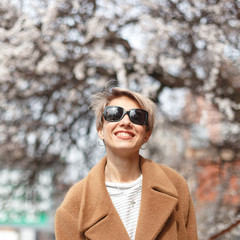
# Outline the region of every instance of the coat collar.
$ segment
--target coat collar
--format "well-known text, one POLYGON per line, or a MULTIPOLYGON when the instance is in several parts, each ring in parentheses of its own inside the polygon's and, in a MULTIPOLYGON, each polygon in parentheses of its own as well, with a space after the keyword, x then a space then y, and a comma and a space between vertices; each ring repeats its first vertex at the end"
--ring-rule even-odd
MULTIPOLYGON (((85 234, 86 237, 90 239, 105 239, 107 240, 114 239, 118 240, 129 239, 128 235, 120 218, 113 204, 105 186, 105 182, 104 171, 106 163, 106 157, 104 157, 89 173, 86 179, 83 194, 83 200, 81 203, 79 217, 79 229, 81 230, 81 234, 85 234)), ((158 164, 141 157, 140 161, 143 177, 142 195, 140 211, 136 234, 136 239, 149 239, 153 239, 157 237, 172 212, 178 201, 178 194, 175 188, 158 164)))

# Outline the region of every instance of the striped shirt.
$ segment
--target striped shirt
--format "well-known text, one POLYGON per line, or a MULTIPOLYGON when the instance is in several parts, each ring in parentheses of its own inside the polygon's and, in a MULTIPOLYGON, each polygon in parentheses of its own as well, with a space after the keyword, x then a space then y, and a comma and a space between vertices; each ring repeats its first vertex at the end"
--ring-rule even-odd
POLYGON ((131 240, 134 240, 136 231, 138 218, 139 214, 141 200, 142 184, 142 174, 139 178, 132 182, 128 183, 118 183, 106 182, 106 186, 109 194, 114 205, 126 229, 131 240), (132 201, 136 202, 132 205, 131 203, 132 201))

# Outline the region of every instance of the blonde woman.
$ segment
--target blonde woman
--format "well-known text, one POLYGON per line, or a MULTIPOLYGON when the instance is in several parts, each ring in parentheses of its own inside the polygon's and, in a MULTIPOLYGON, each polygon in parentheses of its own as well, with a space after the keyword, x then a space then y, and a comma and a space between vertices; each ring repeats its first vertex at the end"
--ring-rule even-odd
POLYGON ((97 240, 151 240, 155 239, 170 240, 198 240, 194 208, 186 181, 173 169, 144 158, 139 153, 141 146, 147 142, 153 130, 155 105, 151 100, 140 94, 126 89, 118 88, 112 88, 96 94, 93 98, 92 107, 96 115, 96 124, 99 138, 103 141, 106 149, 106 156, 89 172, 88 176, 73 186, 68 192, 63 202, 56 212, 56 222, 55 227, 57 240, 82 240, 86 239, 97 240))

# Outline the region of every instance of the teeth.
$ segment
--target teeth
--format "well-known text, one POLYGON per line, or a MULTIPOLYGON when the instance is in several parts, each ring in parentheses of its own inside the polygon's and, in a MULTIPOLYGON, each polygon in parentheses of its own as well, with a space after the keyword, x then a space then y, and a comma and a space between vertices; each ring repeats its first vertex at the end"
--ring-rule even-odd
POLYGON ((116 134, 119 136, 126 137, 133 137, 132 134, 131 134, 124 132, 120 132, 116 134))

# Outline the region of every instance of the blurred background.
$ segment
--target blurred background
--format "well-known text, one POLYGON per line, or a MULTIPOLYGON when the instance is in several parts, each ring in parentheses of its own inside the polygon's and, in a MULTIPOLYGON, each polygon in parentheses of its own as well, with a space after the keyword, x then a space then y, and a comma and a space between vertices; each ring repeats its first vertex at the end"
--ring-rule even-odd
POLYGON ((140 92, 151 98, 158 106, 155 130, 146 149, 141 155, 174 168, 182 174, 188 182, 196 208, 199 236, 200 240, 240 240, 240 68, 240 0, 66 0, 1 0, 0 5, 0 196, 0 240, 47 240, 54 239, 54 214, 70 186, 84 177, 92 166, 96 164, 105 153, 104 147, 98 146, 94 114, 88 109, 92 94, 103 89, 107 82, 114 80, 114 85, 140 92))

